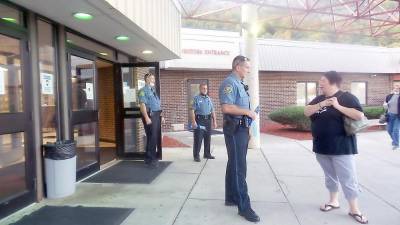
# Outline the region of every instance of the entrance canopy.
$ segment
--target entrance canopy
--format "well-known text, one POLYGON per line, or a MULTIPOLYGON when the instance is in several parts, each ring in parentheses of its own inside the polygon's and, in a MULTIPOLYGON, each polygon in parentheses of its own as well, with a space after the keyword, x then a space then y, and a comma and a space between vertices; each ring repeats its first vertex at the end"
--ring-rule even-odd
POLYGON ((347 35, 366 36, 366 37, 395 39, 400 37, 399 16, 399 0, 222 0, 218 1, 206 0, 179 0, 182 10, 182 17, 187 20, 207 21, 240 26, 240 6, 247 3, 258 5, 258 12, 259 22, 263 33, 267 32, 272 33, 278 30, 292 30, 306 32, 314 32, 338 35, 347 35))

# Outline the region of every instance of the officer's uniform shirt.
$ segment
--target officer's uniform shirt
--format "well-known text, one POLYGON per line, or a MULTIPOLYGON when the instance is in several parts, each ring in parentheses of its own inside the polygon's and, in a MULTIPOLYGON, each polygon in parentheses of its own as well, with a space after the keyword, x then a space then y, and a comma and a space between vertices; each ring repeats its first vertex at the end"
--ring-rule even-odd
MULTIPOLYGON (((220 104, 229 104, 238 106, 240 108, 246 109, 250 109, 250 101, 249 96, 247 92, 244 87, 244 85, 236 74, 232 73, 222 82, 222 83, 219 90, 219 94, 220 104)), ((239 118, 242 116, 237 116, 235 117, 239 118)))
POLYGON ((161 111, 161 103, 159 98, 156 93, 155 89, 151 87, 152 86, 146 84, 139 92, 139 103, 144 103, 146 107, 147 111, 152 112, 161 111))
POLYGON ((202 116, 210 115, 214 110, 213 104, 210 97, 208 95, 204 95, 206 96, 200 94, 194 97, 192 105, 192 109, 194 110, 196 116, 197 115, 204 115, 202 116))

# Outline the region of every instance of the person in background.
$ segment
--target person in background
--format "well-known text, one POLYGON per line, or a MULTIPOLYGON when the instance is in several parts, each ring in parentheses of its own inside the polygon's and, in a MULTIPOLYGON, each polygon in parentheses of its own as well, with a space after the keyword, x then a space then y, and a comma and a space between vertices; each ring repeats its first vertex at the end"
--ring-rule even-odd
POLYGON ((400 84, 396 83, 393 85, 393 89, 392 93, 386 96, 385 101, 383 105, 385 109, 387 112, 388 119, 387 120, 387 131, 390 136, 392 140, 392 149, 395 150, 399 150, 399 141, 400 119, 399 115, 400 109, 400 103, 399 98, 400 84))
POLYGON ((361 120, 364 115, 358 99, 353 95, 348 92, 344 92, 339 89, 341 84, 342 78, 336 71, 331 71, 324 74, 320 79, 319 83, 322 94, 313 99, 305 108, 304 114, 311 118, 311 128, 313 139, 313 151, 315 152, 317 160, 323 170, 325 177, 325 184, 329 192, 329 201, 320 207, 320 211, 327 212, 339 208, 339 183, 347 200, 350 208, 348 213, 353 219, 362 224, 368 223, 368 219, 360 211, 357 199, 360 191, 357 178, 354 155, 358 153, 356 135, 347 136, 345 132, 343 117, 344 115, 355 120, 361 120))
POLYGON ((200 94, 194 97, 192 107, 191 114, 192 122, 192 126, 194 130, 194 138, 193 153, 194 161, 200 162, 199 151, 200 153, 201 145, 204 138, 204 151, 203 158, 208 159, 215 159, 215 157, 211 155, 210 145, 211 139, 211 124, 212 122, 215 129, 217 126, 216 118, 213 104, 211 99, 208 95, 208 87, 206 83, 202 83, 199 87, 200 94))

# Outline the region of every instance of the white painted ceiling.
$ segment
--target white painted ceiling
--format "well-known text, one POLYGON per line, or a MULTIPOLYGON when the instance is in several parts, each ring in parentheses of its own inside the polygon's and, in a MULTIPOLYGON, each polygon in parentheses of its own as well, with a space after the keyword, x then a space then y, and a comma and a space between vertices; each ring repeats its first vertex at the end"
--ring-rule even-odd
POLYGON ((177 58, 175 54, 149 34, 147 33, 132 21, 110 5, 104 0, 10 0, 13 2, 61 24, 117 49, 137 57, 146 61, 159 61, 177 58), (84 12, 89 13, 95 17, 90 21, 79 21, 73 18, 72 14, 76 12, 84 12), (130 37, 130 40, 126 42, 121 42, 114 39, 117 35, 126 35, 130 37), (154 49, 153 54, 147 55, 141 54, 144 49, 154 49))

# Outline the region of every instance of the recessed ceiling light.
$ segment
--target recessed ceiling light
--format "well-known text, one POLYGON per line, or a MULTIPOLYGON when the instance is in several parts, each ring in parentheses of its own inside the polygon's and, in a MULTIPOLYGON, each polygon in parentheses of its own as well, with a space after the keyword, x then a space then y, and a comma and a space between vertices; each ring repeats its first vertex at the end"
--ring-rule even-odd
POLYGON ((130 38, 128 36, 122 35, 118 35, 120 36, 116 36, 115 39, 121 41, 128 41, 130 38))
POLYGON ((73 41, 69 39, 65 40, 69 43, 73 43, 73 41))
POLYGON ((109 55, 107 54, 109 53, 101 52, 98 54, 105 56, 109 55))
POLYGON ((1 19, 9 22, 16 23, 17 23, 17 20, 15 18, 9 17, 2 17, 1 19))
POLYGON ((93 16, 92 15, 87 13, 77 12, 78 13, 74 13, 73 16, 75 19, 82 20, 86 21, 94 19, 93 18, 93 16))
POLYGON ((150 50, 143 50, 142 53, 145 54, 151 54, 154 52, 150 50))

